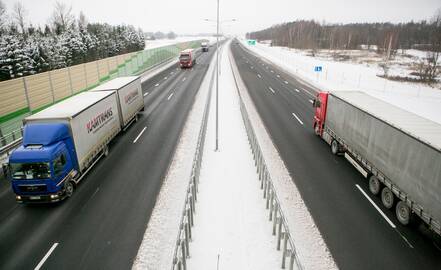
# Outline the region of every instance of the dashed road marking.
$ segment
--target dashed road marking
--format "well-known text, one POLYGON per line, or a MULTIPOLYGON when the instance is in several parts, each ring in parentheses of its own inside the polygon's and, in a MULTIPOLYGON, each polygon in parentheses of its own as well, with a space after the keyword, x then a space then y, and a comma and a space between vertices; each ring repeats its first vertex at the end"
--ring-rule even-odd
POLYGON ((170 100, 174 94, 175 93, 171 93, 168 97, 167 100, 170 100))
POLYGON ((268 87, 269 90, 274 94, 275 94, 275 91, 270 87, 268 87))
POLYGON ((300 89, 299 91, 296 87, 294 90, 298 93, 300 92, 300 89))
POLYGON ((292 114, 301 125, 304 125, 303 121, 301 121, 301 119, 294 113, 292 113, 292 114))
POLYGON ((280 78, 280 75, 279 74, 275 75, 279 78, 280 78))
POLYGON ((185 76, 182 80, 183 83, 186 79, 186 78, 185 76))
POLYGON ((45 255, 34 269, 35 270, 39 270, 43 265, 48 258, 58 245, 60 243, 54 243, 47 253, 45 255))
POLYGON ((284 83, 287 84, 288 84, 288 81, 285 80, 284 83))
POLYGON ((391 227, 395 229, 396 227, 396 226, 381 210, 373 201, 365 192, 357 183, 356 186, 357 188, 364 196, 381 215, 387 222, 391 227))
POLYGON ((313 100, 309 99, 309 101, 312 105, 313 104, 313 100))
POLYGON ((159 83, 157 83, 156 85, 155 83, 155 87, 159 86, 159 83))
POLYGON ((144 95, 144 97, 148 95, 149 93, 150 92, 145 92, 147 93, 144 93, 143 97, 144 95))
POLYGON ((260 78, 262 78, 260 74, 258 74, 256 75, 260 78))
POLYGON ((145 131, 147 127, 144 127, 138 135, 134 140, 133 143, 135 144, 145 131))

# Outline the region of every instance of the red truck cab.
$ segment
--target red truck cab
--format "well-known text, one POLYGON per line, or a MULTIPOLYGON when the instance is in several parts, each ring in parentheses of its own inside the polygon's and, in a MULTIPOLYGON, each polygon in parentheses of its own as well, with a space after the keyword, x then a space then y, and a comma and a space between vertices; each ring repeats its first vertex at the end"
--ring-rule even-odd
POLYGON ((186 49, 180 53, 179 58, 180 67, 183 68, 191 68, 195 63, 196 65, 195 53, 196 52, 192 49, 186 49))
POLYGON ((325 122, 326 118, 326 114, 328 97, 329 93, 327 92, 319 92, 316 97, 316 98, 313 103, 313 107, 315 108, 314 112, 314 116, 313 127, 317 135, 322 136, 325 122))

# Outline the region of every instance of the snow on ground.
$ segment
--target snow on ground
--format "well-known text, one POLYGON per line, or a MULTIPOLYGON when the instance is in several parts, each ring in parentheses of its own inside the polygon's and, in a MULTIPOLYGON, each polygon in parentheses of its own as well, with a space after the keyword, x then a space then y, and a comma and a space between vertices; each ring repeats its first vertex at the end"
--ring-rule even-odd
POLYGON ((276 250, 276 237, 272 236, 272 222, 268 222, 268 215, 259 182, 251 151, 248 144, 246 131, 241 116, 238 98, 228 59, 228 47, 223 50, 221 61, 221 75, 219 79, 219 151, 215 152, 215 98, 211 104, 204 150, 194 225, 192 232, 193 240, 190 244, 190 257, 187 268, 192 270, 219 269, 249 269, 255 270, 280 269, 281 259, 281 251, 276 250), (219 255, 219 267, 216 266, 219 255))
MULTIPOLYGON (((281 208, 284 213, 286 219, 298 253, 304 269, 338 269, 318 229, 288 171, 262 121, 252 101, 240 76, 237 76, 238 85, 251 122, 253 126, 271 177, 273 181, 273 184, 280 202, 281 208)), ((237 67, 233 66, 233 70, 237 70, 237 67)), ((233 59, 232 54, 229 58, 233 59)))
POLYGON ((150 40, 146 40, 145 50, 146 49, 150 49, 171 45, 176 44, 178 43, 191 41, 205 39, 209 40, 211 44, 212 43, 215 42, 216 37, 210 36, 180 36, 174 39, 166 39, 150 40))
MULTIPOLYGON (((270 47, 264 44, 258 44, 255 46, 248 46, 243 38, 241 40, 244 46, 253 52, 308 83, 315 88, 326 91, 335 91, 356 90, 365 92, 373 96, 381 99, 389 103, 407 110, 428 119, 441 124, 441 90, 420 83, 400 82, 387 80, 377 76, 382 73, 377 64, 373 65, 363 63, 340 62, 336 61, 331 58, 307 56, 304 51, 294 50, 283 47, 270 47), (315 66, 322 66, 322 72, 314 72, 315 66)), ((421 57, 425 54, 416 50, 408 50, 407 53, 416 57, 421 57)), ((403 68, 395 67, 394 74, 404 74, 408 72, 403 68)), ((395 62, 394 66, 399 65, 395 62)))
POLYGON ((214 65, 211 63, 210 67, 198 93, 185 125, 175 153, 169 169, 163 183, 141 244, 136 257, 132 268, 136 270, 140 269, 155 270, 170 269, 172 265, 173 253, 179 228, 179 224, 191 173, 193 158, 196 150, 197 140, 201 124, 206 99, 208 92, 210 78, 213 71, 214 65))

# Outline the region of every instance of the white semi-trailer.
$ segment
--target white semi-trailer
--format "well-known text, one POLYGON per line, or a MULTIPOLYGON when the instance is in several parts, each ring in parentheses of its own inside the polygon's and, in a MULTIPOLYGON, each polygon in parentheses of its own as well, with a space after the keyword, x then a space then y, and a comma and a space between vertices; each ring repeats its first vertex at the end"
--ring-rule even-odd
POLYGON ((395 208, 396 217, 400 223, 407 225, 414 217, 418 217, 428 225, 436 234, 441 235, 441 125, 380 100, 364 93, 355 91, 338 91, 334 92, 320 92, 314 102, 315 111, 314 120, 314 127, 316 134, 323 138, 330 146, 333 154, 343 154, 369 181, 369 188, 372 194, 381 194, 382 204, 389 209, 395 208))
POLYGON ((23 145, 12 152, 9 160, 11 183, 18 202, 56 202, 72 195, 76 185, 102 155, 108 155, 108 143, 121 131, 120 118, 118 111, 118 99, 116 91, 98 91, 94 92, 84 92, 56 104, 42 111, 28 117, 24 121, 23 145))
POLYGON ((117 91, 118 108, 118 112, 120 119, 121 128, 124 129, 131 123, 135 120, 137 120, 137 116, 139 112, 144 110, 144 103, 141 85, 141 80, 139 76, 130 76, 126 77, 122 77, 116 78, 103 84, 98 86, 89 91, 117 91))

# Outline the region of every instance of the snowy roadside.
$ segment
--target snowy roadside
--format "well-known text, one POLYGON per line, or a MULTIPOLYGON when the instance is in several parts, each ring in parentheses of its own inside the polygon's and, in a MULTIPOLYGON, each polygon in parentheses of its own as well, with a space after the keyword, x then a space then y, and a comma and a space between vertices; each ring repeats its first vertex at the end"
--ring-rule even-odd
POLYGON ((215 99, 212 97, 206 136, 198 190, 198 199, 192 232, 192 241, 190 245, 190 257, 187 261, 187 269, 215 269, 218 263, 218 269, 252 269, 257 270, 280 269, 282 254, 276 250, 277 238, 272 236, 272 222, 268 222, 268 213, 265 209, 265 201, 262 197, 258 176, 251 151, 248 144, 246 131, 242 121, 237 92, 228 59, 229 41, 220 53, 221 74, 219 78, 219 151, 214 151, 215 145, 215 99))
POLYGON ((281 207, 284 213, 300 259, 304 269, 337 269, 337 266, 324 241, 297 188, 277 150, 258 113, 253 102, 250 97, 247 89, 241 78, 230 50, 229 52, 233 71, 237 80, 237 84, 251 122, 254 129, 273 182, 274 187, 279 198, 281 207))
POLYGON ((338 91, 355 90, 362 91, 372 96, 376 97, 396 106, 438 123, 441 123, 441 90, 415 83, 391 81, 378 77, 378 70, 374 68, 352 63, 343 63, 334 61, 319 59, 301 54, 283 47, 269 47, 265 45, 259 44, 255 46, 250 46, 246 44, 245 40, 241 39, 240 40, 244 48, 266 61, 281 68, 285 72, 294 76, 313 88, 326 91, 338 91), (314 72, 315 65, 323 68, 322 72, 314 72))
POLYGON ((196 96, 195 101, 187 119, 176 150, 166 176, 163 183, 148 224, 141 244, 133 264, 132 269, 148 269, 152 270, 161 269, 171 269, 173 258, 173 253, 176 243, 176 235, 178 230, 184 202, 192 168, 193 157, 196 150, 198 135, 200 129, 206 98, 209 92, 210 79, 214 69, 213 59, 196 96))

